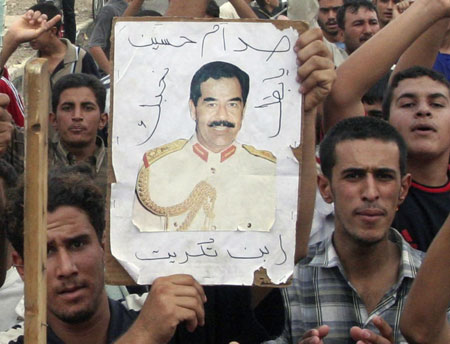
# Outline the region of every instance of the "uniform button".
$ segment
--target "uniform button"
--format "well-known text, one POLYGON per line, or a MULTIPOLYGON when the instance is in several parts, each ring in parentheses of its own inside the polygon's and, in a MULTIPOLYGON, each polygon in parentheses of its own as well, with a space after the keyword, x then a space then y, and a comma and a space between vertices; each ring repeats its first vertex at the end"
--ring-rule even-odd
POLYGON ((250 223, 248 223, 247 226, 247 228, 251 228, 252 224, 250 223))
POLYGON ((216 230, 216 226, 211 226, 211 230, 216 230))
POLYGON ((176 227, 178 226, 177 222, 174 222, 173 226, 176 227))
POLYGON ((214 174, 216 173, 216 170, 213 166, 211 169, 211 173, 214 174))

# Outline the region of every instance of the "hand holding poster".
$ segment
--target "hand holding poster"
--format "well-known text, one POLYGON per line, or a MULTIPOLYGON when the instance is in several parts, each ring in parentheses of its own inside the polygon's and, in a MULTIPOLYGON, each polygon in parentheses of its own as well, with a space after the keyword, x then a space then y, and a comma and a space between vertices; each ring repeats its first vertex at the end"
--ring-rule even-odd
POLYGON ((264 268, 273 283, 284 283, 292 273, 295 238, 299 167, 291 148, 299 146, 301 139, 301 97, 297 91, 295 54, 292 49, 299 33, 291 27, 279 29, 271 23, 193 21, 189 22, 157 21, 150 22, 117 20, 114 30, 113 122, 111 141, 113 166, 116 182, 111 188, 110 223, 112 253, 138 283, 150 283, 158 276, 179 273, 192 274, 201 284, 252 284, 255 271, 264 268))

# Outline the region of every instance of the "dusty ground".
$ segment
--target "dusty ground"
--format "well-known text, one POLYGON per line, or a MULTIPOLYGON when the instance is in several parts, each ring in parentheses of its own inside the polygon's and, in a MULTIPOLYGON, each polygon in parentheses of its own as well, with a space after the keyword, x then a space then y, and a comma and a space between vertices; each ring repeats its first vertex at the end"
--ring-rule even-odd
MULTIPOLYGON (((24 14, 28 8, 34 5, 38 0, 6 0, 6 16, 18 16, 24 14)), ((75 0, 76 17, 77 25, 78 25, 92 18, 92 0, 75 0)), ((27 45, 29 44, 24 44, 13 54, 7 64, 8 68, 21 63, 33 54, 33 50, 27 45)))

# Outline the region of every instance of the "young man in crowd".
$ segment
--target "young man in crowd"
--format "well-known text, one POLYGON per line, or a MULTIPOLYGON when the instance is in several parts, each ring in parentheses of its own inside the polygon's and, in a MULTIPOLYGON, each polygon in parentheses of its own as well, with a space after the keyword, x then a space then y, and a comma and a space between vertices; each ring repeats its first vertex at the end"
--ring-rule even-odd
MULTIPOLYGON (((50 168, 56 166, 66 166, 76 164, 80 162, 86 162, 91 165, 94 171, 96 181, 106 196, 107 170, 107 151, 103 141, 98 135, 98 131, 104 128, 108 120, 108 115, 104 112, 106 92, 105 88, 99 79, 91 75, 85 74, 70 74, 63 77, 54 85, 52 95, 52 109, 49 120, 55 131, 55 135, 50 140, 48 152, 49 156, 48 162, 50 168)), ((14 162, 16 170, 23 172, 24 144, 24 132, 15 126, 12 138, 5 137, 5 140, 9 139, 9 147, 3 158, 14 162)))
POLYGON ((384 101, 383 110, 390 122, 403 136, 408 146, 408 172, 412 174, 413 182, 409 195, 397 213, 393 226, 399 230, 408 242, 421 250, 426 250, 432 239, 446 218, 450 210, 450 187, 448 175, 448 159, 450 152, 450 95, 448 85, 445 79, 432 71, 421 68, 406 70, 410 66, 419 65, 431 67, 448 24, 448 17, 450 13, 450 3, 443 1, 427 1, 417 0, 407 10, 356 51, 337 69, 338 77, 330 95, 325 102, 325 131, 343 118, 364 115, 364 110, 361 98, 374 83, 378 80, 397 62, 388 96, 384 101), (386 41, 393 41, 397 43, 387 46, 386 41))
POLYGON ((379 31, 380 27, 379 25, 377 12, 375 6, 367 0, 352 0, 344 3, 344 5, 339 8, 337 15, 337 23, 342 33, 346 51, 350 55, 379 31))
POLYGON ((334 204, 335 221, 334 232, 321 242, 309 247, 308 257, 296 264, 293 285, 287 288, 286 305, 289 309, 284 334, 276 343, 319 343, 322 339, 337 343, 346 343, 351 339, 371 343, 397 343, 403 340, 399 328, 399 320, 403 305, 421 261, 422 254, 410 247, 397 231, 390 228, 397 208, 405 199, 412 177, 406 173, 406 146, 400 134, 385 121, 368 117, 358 117, 341 121, 327 133, 320 146, 320 157, 322 173, 318 178, 319 191, 326 202, 334 204))
POLYGON ((60 78, 65 75, 73 73, 87 73, 99 77, 99 73, 96 65, 91 55, 82 48, 74 45, 67 39, 63 38, 59 38, 61 27, 60 19, 61 17, 60 11, 52 3, 43 3, 34 5, 30 8, 29 12, 14 22, 5 34, 1 56, 2 56, 0 67, 3 68, 11 54, 16 50, 19 45, 26 42, 30 42, 31 47, 37 51, 36 56, 48 59, 48 70, 50 74, 50 80, 53 85, 60 78), (37 36, 33 30, 37 28, 28 23, 29 13, 36 13, 45 14, 48 19, 52 24, 44 30, 40 30, 37 36))

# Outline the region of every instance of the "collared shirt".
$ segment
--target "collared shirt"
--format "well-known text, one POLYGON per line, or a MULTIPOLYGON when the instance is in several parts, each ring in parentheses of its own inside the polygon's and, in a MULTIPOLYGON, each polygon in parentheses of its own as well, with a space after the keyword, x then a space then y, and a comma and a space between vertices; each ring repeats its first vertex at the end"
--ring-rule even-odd
MULTIPOLYGON (((95 170, 95 183, 101 188, 104 195, 106 195, 107 183, 107 158, 106 154, 107 152, 103 140, 97 135, 96 142, 96 149, 93 155, 84 160, 95 170)), ((59 167, 73 165, 77 163, 74 155, 65 149, 60 140, 58 135, 56 133, 53 137, 49 146, 49 154, 48 163, 49 169, 53 167, 59 167)))
POLYGON ((308 256, 299 262, 296 266, 292 285, 285 290, 286 321, 285 328, 282 336, 271 343, 297 343, 306 331, 324 325, 330 325, 330 331, 326 338, 328 343, 353 343, 349 333, 351 326, 357 326, 379 333, 371 321, 374 316, 380 316, 394 329, 395 343, 406 343, 400 332, 399 323, 405 300, 423 258, 423 253, 411 248, 396 230, 391 229, 390 238, 401 250, 401 259, 397 281, 384 296, 370 315, 357 291, 347 279, 343 267, 332 243, 332 236, 310 247, 308 256))

